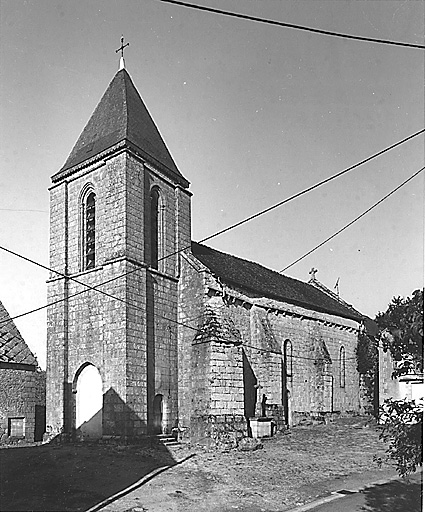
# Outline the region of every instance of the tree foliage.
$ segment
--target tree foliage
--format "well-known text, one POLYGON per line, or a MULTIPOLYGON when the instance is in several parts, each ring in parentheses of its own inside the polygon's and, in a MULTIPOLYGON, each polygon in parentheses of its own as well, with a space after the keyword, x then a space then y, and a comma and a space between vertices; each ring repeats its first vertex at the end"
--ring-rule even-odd
POLYGON ((422 465, 423 461, 423 406, 413 401, 387 399, 384 403, 380 417, 383 427, 380 438, 389 444, 386 452, 388 457, 396 462, 397 470, 402 477, 416 471, 417 466, 422 465))
POLYGON ((365 411, 375 414, 377 413, 377 409, 375 389, 378 385, 377 378, 378 354, 377 342, 373 336, 369 335, 365 332, 360 332, 358 338, 358 343, 356 348, 357 364, 357 370, 361 376, 363 387, 370 409, 365 411))
POLYGON ((385 312, 379 312, 375 319, 379 328, 379 338, 385 351, 390 350, 393 359, 398 362, 397 366, 392 376, 397 377, 411 373, 423 373, 424 325, 424 290, 414 290, 412 297, 403 298, 401 297, 394 297, 385 312))
MULTIPOLYGON (((409 374, 423 374, 424 322, 424 290, 414 290, 411 298, 394 297, 387 310, 377 315, 375 319, 379 328, 378 339, 385 351, 389 350, 397 364, 391 377, 396 378, 409 374)), ((423 459, 423 399, 419 402, 404 400, 386 399, 381 409, 380 420, 383 427, 380 438, 388 443, 387 454, 389 458, 396 461, 399 474, 403 476, 415 471, 418 465, 422 465, 423 459)))

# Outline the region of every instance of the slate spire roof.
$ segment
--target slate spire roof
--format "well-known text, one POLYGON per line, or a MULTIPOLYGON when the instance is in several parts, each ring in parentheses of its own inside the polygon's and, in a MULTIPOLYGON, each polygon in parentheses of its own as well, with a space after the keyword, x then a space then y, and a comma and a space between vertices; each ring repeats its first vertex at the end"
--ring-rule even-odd
POLYGON ((178 169, 145 105, 125 68, 122 68, 116 73, 72 150, 62 169, 51 178, 53 182, 57 181, 68 174, 70 169, 79 164, 96 156, 119 143, 125 142, 139 151, 142 155, 170 173, 187 187, 189 183, 184 178, 178 169))
POLYGON ((192 241, 192 253, 200 262, 225 283, 248 290, 256 296, 265 297, 300 306, 310 309, 359 321, 363 320, 363 315, 350 306, 346 305, 330 296, 311 284, 294 279, 267 268, 259 264, 224 253, 192 241))
POLYGON ((5 363, 13 365, 27 365, 37 367, 37 360, 25 342, 13 321, 11 320, 8 312, 0 301, 0 364, 5 363), (4 320, 8 320, 5 323, 4 320))

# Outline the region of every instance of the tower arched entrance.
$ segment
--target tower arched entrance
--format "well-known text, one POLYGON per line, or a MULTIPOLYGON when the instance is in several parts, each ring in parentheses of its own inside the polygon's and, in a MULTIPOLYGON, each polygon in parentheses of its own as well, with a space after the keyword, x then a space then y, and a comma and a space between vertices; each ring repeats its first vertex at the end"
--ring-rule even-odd
POLYGON ((101 376, 97 368, 93 365, 88 363, 80 368, 74 380, 74 391, 76 394, 76 427, 84 437, 91 438, 98 438, 102 436, 102 416, 103 402, 102 381, 101 376))

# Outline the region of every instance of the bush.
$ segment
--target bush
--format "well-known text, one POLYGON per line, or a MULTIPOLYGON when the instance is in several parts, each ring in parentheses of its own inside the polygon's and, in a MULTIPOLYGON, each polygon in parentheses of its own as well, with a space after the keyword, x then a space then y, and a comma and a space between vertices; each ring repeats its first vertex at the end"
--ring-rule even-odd
POLYGON ((423 462, 423 403, 415 403, 415 401, 386 399, 382 407, 379 419, 382 426, 381 439, 389 444, 386 452, 388 458, 397 462, 397 470, 401 476, 405 476, 416 471, 417 466, 421 466, 423 462))

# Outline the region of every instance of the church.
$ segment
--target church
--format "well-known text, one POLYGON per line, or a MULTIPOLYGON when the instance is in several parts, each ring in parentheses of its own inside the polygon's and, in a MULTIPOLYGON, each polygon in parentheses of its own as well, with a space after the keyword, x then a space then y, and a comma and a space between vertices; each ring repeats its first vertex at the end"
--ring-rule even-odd
POLYGON ((50 191, 50 274, 48 282, 47 369, 47 431, 50 438, 60 434, 85 438, 113 437, 129 439, 162 433, 178 432, 182 439, 198 440, 249 435, 251 417, 268 416, 282 429, 306 419, 322 419, 330 416, 361 413, 365 408, 356 361, 356 348, 365 317, 316 280, 314 271, 309 282, 303 282, 191 240, 191 194, 188 181, 179 170, 121 59, 120 66, 61 169, 53 175, 50 191))

